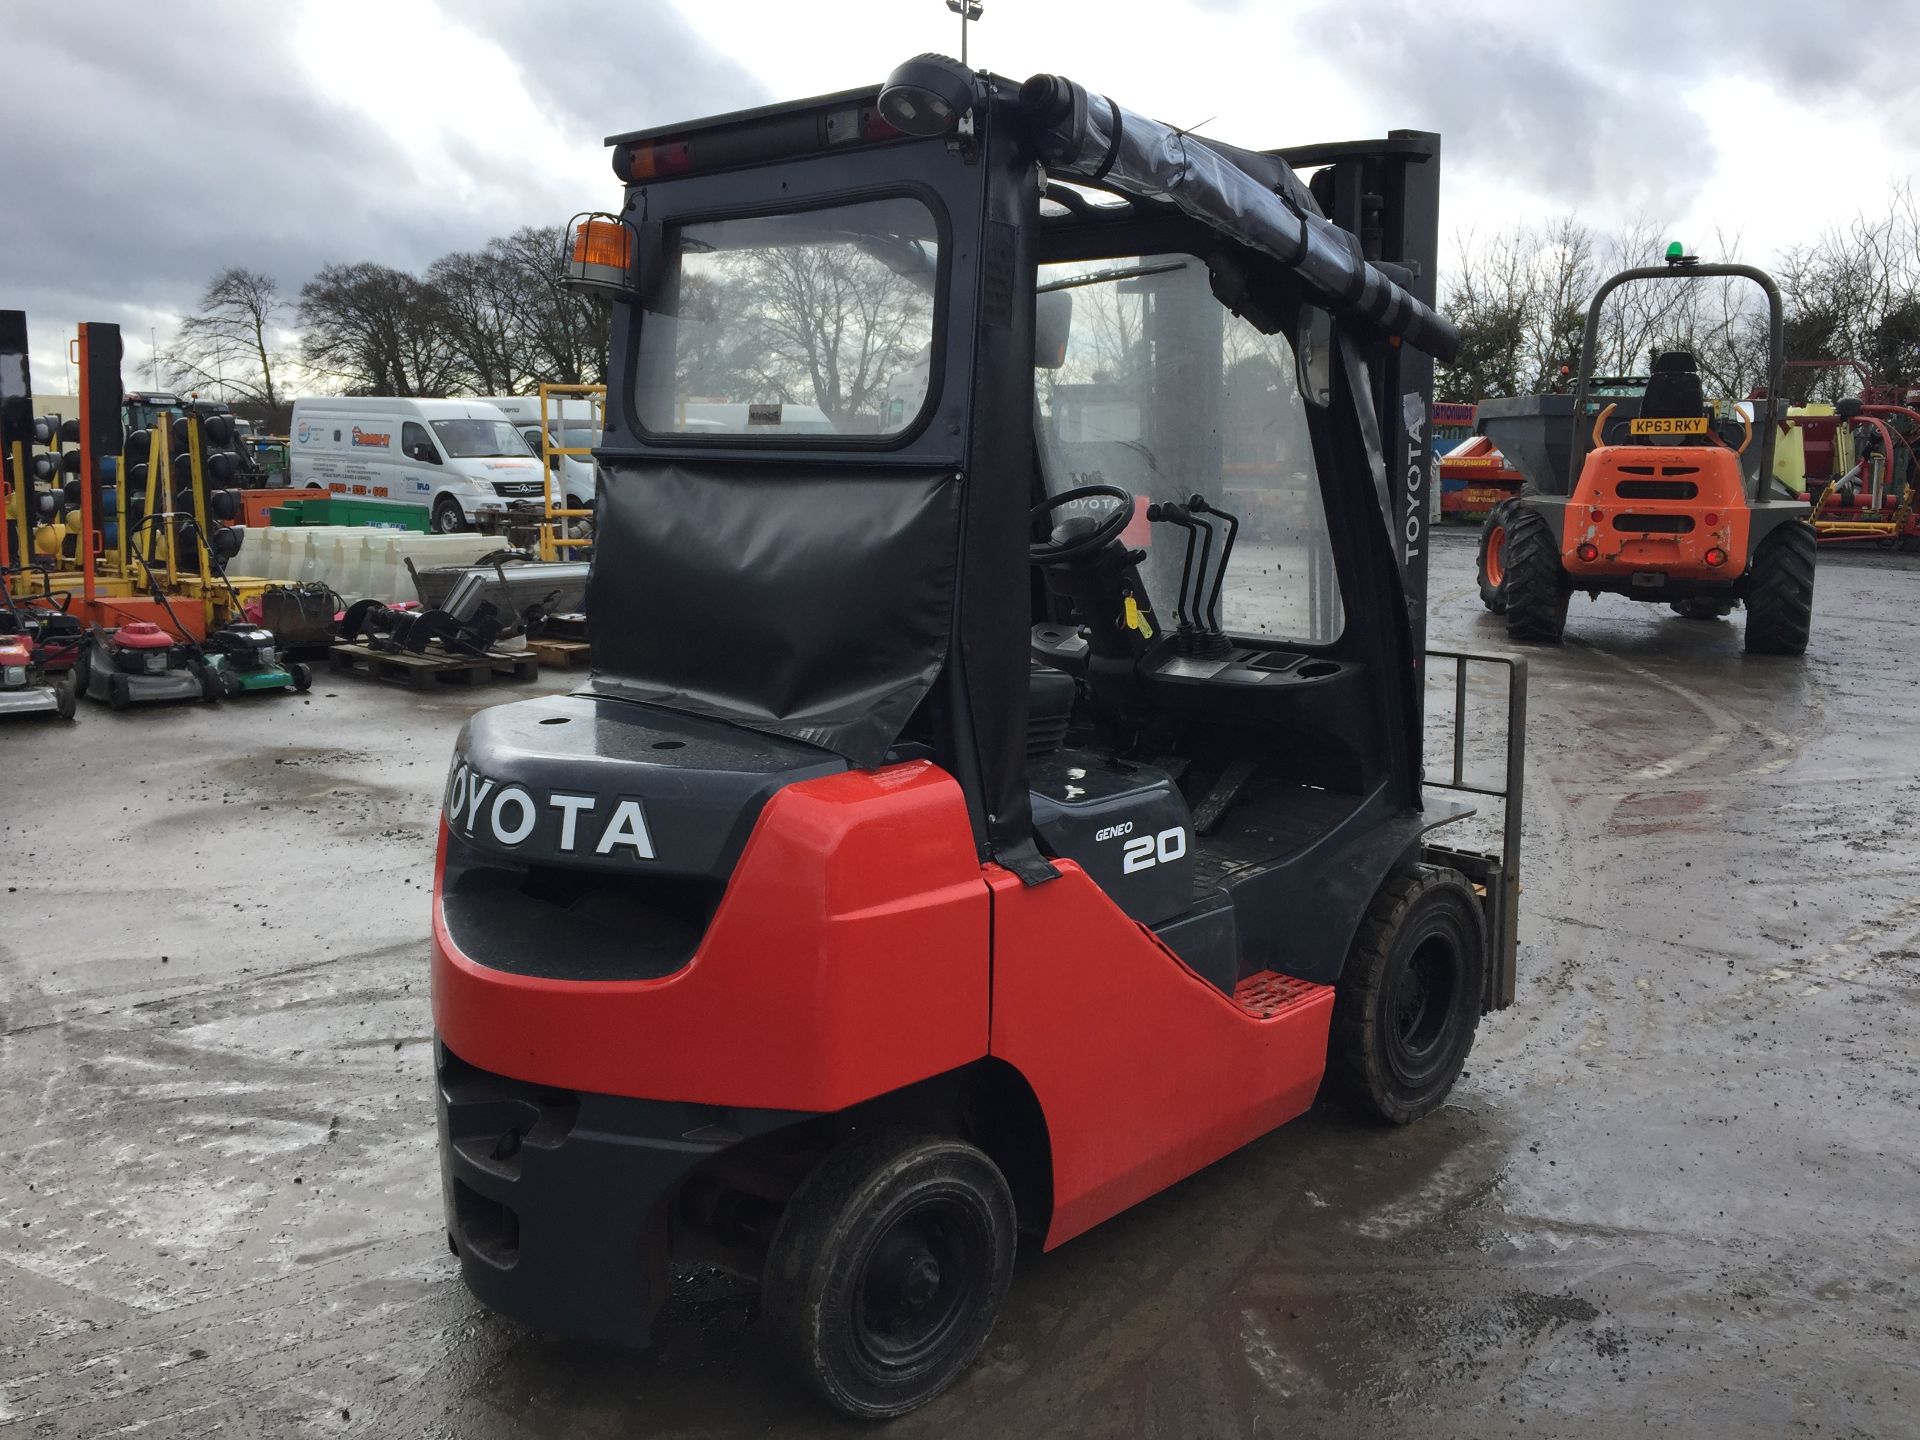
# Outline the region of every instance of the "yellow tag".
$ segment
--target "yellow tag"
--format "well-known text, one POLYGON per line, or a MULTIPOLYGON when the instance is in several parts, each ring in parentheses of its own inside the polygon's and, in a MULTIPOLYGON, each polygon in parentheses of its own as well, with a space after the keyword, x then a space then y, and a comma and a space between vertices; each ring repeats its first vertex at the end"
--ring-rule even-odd
POLYGON ((1629 433, 1633 435, 1701 435, 1708 433, 1708 420, 1703 416, 1668 418, 1635 418, 1630 421, 1629 433))
POLYGON ((1124 622, 1127 628, 1135 630, 1146 639, 1151 639, 1153 635, 1152 627, 1145 618, 1134 596, 1126 595, 1124 602, 1124 622))

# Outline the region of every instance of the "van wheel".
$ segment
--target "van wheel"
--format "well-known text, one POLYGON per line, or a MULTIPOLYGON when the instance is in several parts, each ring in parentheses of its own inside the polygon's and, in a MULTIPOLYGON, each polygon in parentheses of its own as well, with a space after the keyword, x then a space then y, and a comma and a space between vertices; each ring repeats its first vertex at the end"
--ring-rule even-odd
POLYGON ((1812 526, 1794 520, 1778 527, 1758 547, 1747 577, 1745 649, 1749 654, 1804 655, 1809 640, 1818 542, 1812 526))
POLYGON ((769 1249, 762 1287, 762 1311, 769 1342, 780 1358, 835 1408, 858 1418, 881 1419, 908 1413, 938 1396, 972 1364, 988 1338, 1011 1278, 1016 1242, 1014 1201, 1002 1173, 982 1151, 958 1139, 882 1130, 855 1137, 827 1155, 788 1201, 769 1249))
POLYGON ((1502 590, 1509 639, 1557 644, 1562 640, 1570 593, 1550 527, 1537 510, 1515 504, 1507 519, 1502 553, 1503 577, 1502 590))
POLYGON ((469 528, 464 512, 458 501, 450 496, 442 496, 435 503, 432 513, 432 528, 434 533, 443 534, 463 533, 469 528))
POLYGON ((1505 614, 1506 601, 1501 589, 1505 572, 1505 552, 1508 519, 1514 508, 1513 501, 1502 501, 1494 506, 1483 523, 1478 555, 1478 581, 1479 595, 1486 609, 1495 614, 1505 614))
POLYGON ((1479 900, 1460 872, 1440 867, 1424 866, 1390 877, 1375 897, 1357 933, 1337 986, 1327 1071, 1329 1087, 1357 1109, 1392 1124, 1405 1125, 1438 1107, 1454 1085, 1471 1047, 1481 1011, 1487 960, 1487 937, 1479 900))

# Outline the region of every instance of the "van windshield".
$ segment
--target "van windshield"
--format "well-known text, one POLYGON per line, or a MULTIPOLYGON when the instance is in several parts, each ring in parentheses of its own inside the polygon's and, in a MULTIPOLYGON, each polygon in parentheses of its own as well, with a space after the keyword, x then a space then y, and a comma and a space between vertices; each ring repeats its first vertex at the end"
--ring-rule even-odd
POLYGON ((525 457, 532 452, 510 422, 499 420, 466 418, 434 420, 432 427, 443 449, 451 458, 525 457))

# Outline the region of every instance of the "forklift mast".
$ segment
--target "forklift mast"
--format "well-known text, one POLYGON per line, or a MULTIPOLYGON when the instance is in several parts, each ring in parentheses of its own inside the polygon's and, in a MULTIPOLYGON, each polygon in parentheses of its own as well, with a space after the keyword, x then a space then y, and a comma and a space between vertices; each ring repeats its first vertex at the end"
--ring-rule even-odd
MULTIPOLYGON (((1270 152, 1299 171, 1315 169, 1309 188, 1328 219, 1358 238, 1365 259, 1395 277, 1419 302, 1436 306, 1441 138, 1437 133, 1394 129, 1383 139, 1290 147, 1270 152)), ((1430 514, 1435 472, 1429 421, 1433 386, 1433 359, 1425 350, 1395 342, 1372 376, 1373 401, 1387 473, 1382 502, 1401 569, 1418 684, 1423 681, 1427 622, 1430 514)))

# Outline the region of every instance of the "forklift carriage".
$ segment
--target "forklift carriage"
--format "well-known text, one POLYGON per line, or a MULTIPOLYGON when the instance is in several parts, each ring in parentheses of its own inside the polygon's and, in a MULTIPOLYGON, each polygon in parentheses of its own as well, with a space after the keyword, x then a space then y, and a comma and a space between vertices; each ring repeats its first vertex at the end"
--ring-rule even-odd
POLYGON ((925 1404, 979 1354, 1009 1280, 1017 1233, 1051 1249, 1306 1111, 1325 1079, 1367 1114, 1405 1124, 1442 1103, 1484 1013, 1512 1002, 1525 667, 1507 660, 1505 779, 1476 786, 1456 738, 1451 785, 1505 797, 1506 842, 1496 854, 1430 846, 1427 832, 1471 810, 1421 794, 1429 358, 1458 342, 1431 306, 1440 144, 1428 134, 1263 154, 1175 132, 1051 75, 1021 84, 923 56, 871 88, 612 139, 625 209, 580 227, 573 274, 614 297, 596 552, 589 585, 594 671, 581 691, 484 710, 461 733, 446 792, 434 892, 432 962, 441 1162, 449 1238, 470 1288, 493 1309, 545 1331, 643 1345, 674 1263, 718 1264, 759 1281, 770 1348, 845 1412, 881 1418, 925 1404))

